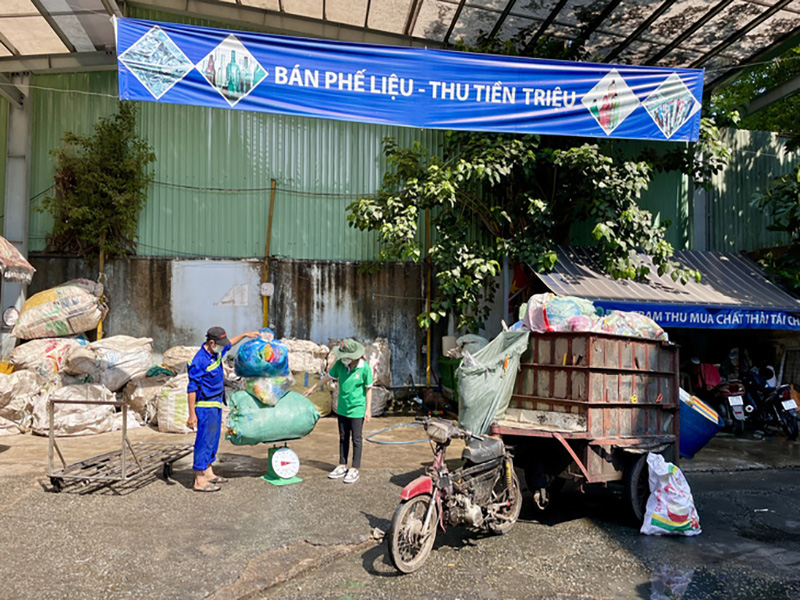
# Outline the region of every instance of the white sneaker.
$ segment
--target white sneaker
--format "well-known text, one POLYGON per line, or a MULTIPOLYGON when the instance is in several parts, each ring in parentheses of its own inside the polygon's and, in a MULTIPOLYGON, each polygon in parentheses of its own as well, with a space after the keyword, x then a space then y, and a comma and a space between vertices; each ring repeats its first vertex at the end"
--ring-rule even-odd
POLYGON ((359 473, 358 469, 352 468, 347 471, 346 477, 345 475, 344 479, 344 483, 352 483, 356 482, 359 478, 359 473))
POLYGON ((335 479, 340 478, 345 476, 348 472, 346 465, 338 465, 334 470, 329 473, 328 478, 335 479))

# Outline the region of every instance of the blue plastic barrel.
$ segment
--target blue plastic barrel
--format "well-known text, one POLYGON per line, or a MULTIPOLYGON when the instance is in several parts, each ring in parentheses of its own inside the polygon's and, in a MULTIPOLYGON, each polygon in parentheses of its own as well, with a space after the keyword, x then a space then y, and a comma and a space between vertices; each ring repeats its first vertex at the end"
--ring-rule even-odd
POLYGON ((710 406, 693 396, 682 393, 680 405, 680 431, 679 450, 682 457, 692 459, 698 451, 704 447, 717 433, 724 423, 717 413, 710 406))

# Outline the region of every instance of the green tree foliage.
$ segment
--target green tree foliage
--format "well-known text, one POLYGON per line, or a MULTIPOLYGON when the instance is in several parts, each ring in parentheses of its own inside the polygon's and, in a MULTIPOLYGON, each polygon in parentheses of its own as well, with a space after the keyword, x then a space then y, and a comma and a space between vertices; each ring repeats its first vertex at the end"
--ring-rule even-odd
POLYGON ((41 210, 49 212, 56 221, 47 241, 48 250, 88 257, 97 256, 103 249, 108 258, 135 253, 138 218, 147 198, 146 191, 154 176, 150 166, 155 160, 155 155, 147 142, 136 134, 136 108, 133 103, 121 102, 117 113, 99 120, 92 135, 84 136, 69 132, 65 133, 61 147, 51 152, 56 161, 54 194, 43 201, 41 210))
POLYGON ((800 147, 800 94, 793 95, 774 103, 766 108, 751 115, 742 115, 743 111, 750 102, 762 94, 780 85, 800 76, 800 46, 789 50, 779 57, 750 69, 735 81, 721 89, 712 96, 709 111, 720 126, 737 127, 741 129, 772 131, 791 138, 787 145, 791 150, 800 147))
POLYGON ((772 223, 768 228, 773 231, 785 233, 789 239, 789 247, 779 252, 769 252, 761 262, 764 267, 781 283, 800 293, 800 164, 792 172, 772 180, 764 193, 754 197, 753 206, 764 211, 772 219, 772 223))
MULTIPOLYGON (((475 329, 487 318, 502 259, 529 265, 533 270, 547 272, 556 265, 555 246, 568 243, 573 223, 589 221, 603 269, 616 278, 643 280, 653 268, 683 282, 700 277, 698 272, 681 268, 673 259, 673 247, 664 239, 668 223, 661 223, 637 204, 642 191, 647 187, 654 169, 681 169, 702 182, 726 160, 718 154, 718 131, 711 122, 705 121, 703 150, 712 157, 697 161, 695 146, 677 145, 662 154, 651 153, 639 160, 624 159, 612 144, 597 145, 576 138, 465 132, 447 132, 441 157, 416 143, 410 148, 400 148, 393 139, 385 140, 384 151, 390 167, 376 196, 359 198, 348 206, 348 221, 359 230, 378 232, 381 245, 380 260, 421 260, 423 253, 418 230, 425 211, 430 211, 433 239, 429 255, 436 274, 437 294, 430 311, 419 315, 420 326, 426 327, 452 312, 458 319, 456 326, 475 329), (641 251, 651 256, 652 262, 640 259, 641 251)), ((585 57, 580 48, 572 48, 562 42, 543 38, 534 49, 524 48, 522 35, 503 44, 481 37, 477 50, 458 45, 460 49, 519 55, 534 52, 557 58, 585 57)))
POLYGON ((447 132, 443 158, 429 152, 418 143, 410 148, 401 148, 391 139, 386 140, 384 149, 390 167, 376 196, 359 198, 348 207, 348 220, 359 230, 378 231, 381 244, 380 260, 420 260, 423 251, 418 233, 422 213, 430 209, 434 234, 430 255, 436 273, 438 293, 430 312, 419 316, 422 327, 438 321, 452 310, 459 320, 458 327, 476 328, 489 313, 484 300, 491 297, 502 259, 507 255, 512 262, 524 263, 537 271, 550 271, 556 263, 555 245, 567 243, 573 222, 590 220, 603 268, 616 278, 645 279, 654 264, 659 274, 669 273, 675 279, 700 278, 698 273, 681 268, 671 258, 674 250, 664 238, 666 227, 654 220, 653 215, 636 204, 651 175, 651 166, 642 162, 617 160, 602 153, 596 144, 571 145, 575 140, 555 138, 544 144, 538 136, 447 132), (652 264, 639 259, 642 251, 652 256, 652 264))

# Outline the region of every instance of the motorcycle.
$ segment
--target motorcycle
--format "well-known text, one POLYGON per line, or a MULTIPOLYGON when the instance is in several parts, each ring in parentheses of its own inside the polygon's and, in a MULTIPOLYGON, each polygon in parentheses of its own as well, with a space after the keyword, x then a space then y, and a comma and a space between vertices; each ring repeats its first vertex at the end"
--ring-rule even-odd
POLYGON ((745 387, 741 382, 733 380, 721 383, 711 390, 709 402, 717 411, 723 420, 725 429, 732 430, 734 434, 741 435, 744 431, 745 421, 749 419, 756 407, 747 396, 745 387))
POLYGON ((512 528, 519 516, 522 504, 521 488, 513 466, 512 455, 501 440, 473 434, 443 419, 425 417, 419 418, 431 442, 435 459, 424 475, 409 483, 401 492, 401 502, 394 513, 388 536, 388 549, 391 562, 401 573, 410 573, 419 569, 430 555, 438 527, 444 531, 447 526, 465 524, 497 534, 504 534, 512 528), (453 439, 463 439, 467 441, 462 456, 464 465, 450 473, 445 462, 446 449, 453 439))
POLYGON ((750 401, 755 404, 754 418, 764 427, 771 425, 780 428, 790 441, 797 440, 799 431, 798 424, 798 407, 796 401, 791 396, 791 386, 785 385, 777 387, 770 387, 767 383, 768 377, 774 373, 770 370, 759 372, 756 368, 745 374, 743 379, 750 401))

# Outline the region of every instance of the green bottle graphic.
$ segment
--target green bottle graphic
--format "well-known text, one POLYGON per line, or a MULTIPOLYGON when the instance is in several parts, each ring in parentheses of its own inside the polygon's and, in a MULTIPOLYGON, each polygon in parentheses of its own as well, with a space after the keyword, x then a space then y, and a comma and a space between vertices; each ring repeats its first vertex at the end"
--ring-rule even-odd
POLYGON ((227 75, 227 85, 228 95, 233 96, 238 96, 240 88, 240 68, 236 61, 236 56, 235 51, 232 50, 230 63, 228 64, 227 75))

